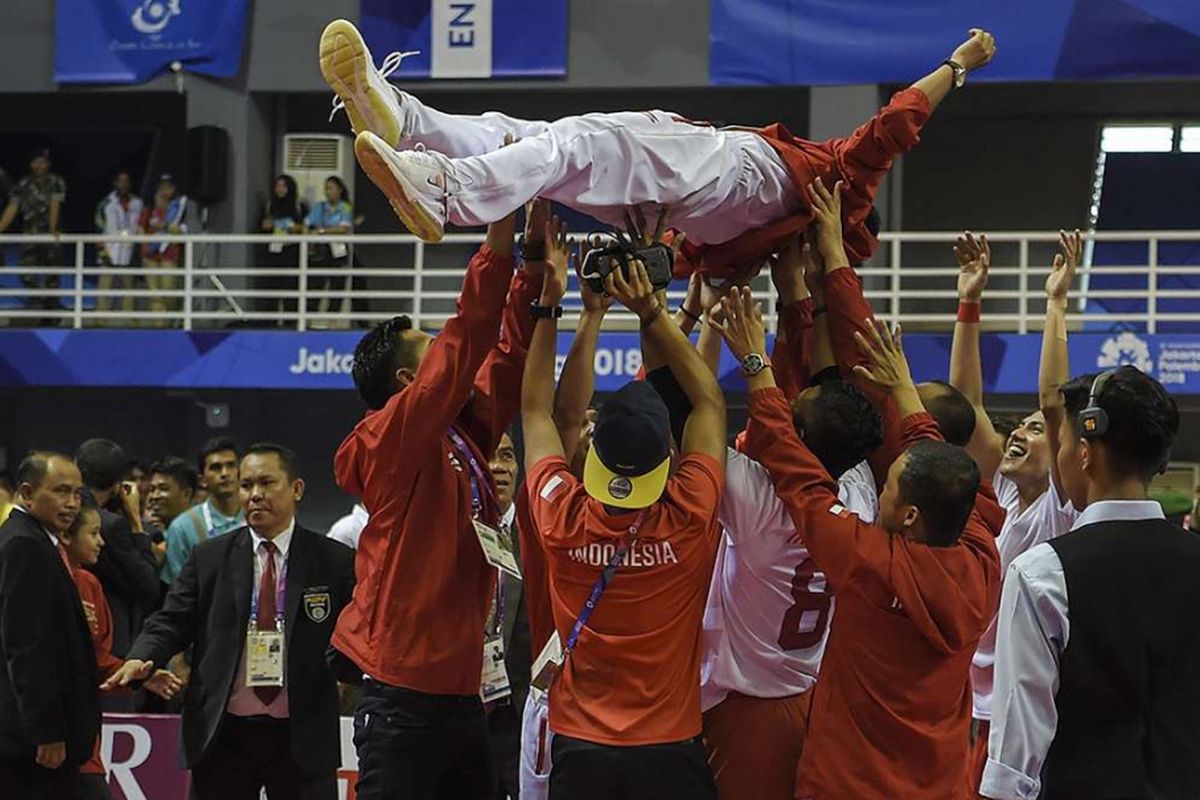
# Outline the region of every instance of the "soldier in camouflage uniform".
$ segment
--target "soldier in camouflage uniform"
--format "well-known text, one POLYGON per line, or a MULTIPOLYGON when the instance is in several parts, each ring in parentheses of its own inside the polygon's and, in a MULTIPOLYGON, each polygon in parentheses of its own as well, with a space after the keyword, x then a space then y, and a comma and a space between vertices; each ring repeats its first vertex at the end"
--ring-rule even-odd
MULTIPOLYGON (((51 163, 48 149, 32 153, 29 174, 16 184, 10 195, 10 200, 0 219, 0 232, 6 231, 19 213, 22 221, 21 232, 27 234, 60 233, 61 208, 66 192, 65 183, 61 177, 50 172, 51 163)), ((61 265, 61 250, 58 244, 28 244, 21 247, 20 265, 24 267, 52 267, 61 265)), ((23 284, 32 289, 42 288, 55 289, 60 285, 58 275, 21 275, 23 284)), ((52 309, 61 308, 57 298, 49 297, 37 298, 29 297, 29 305, 52 309)))

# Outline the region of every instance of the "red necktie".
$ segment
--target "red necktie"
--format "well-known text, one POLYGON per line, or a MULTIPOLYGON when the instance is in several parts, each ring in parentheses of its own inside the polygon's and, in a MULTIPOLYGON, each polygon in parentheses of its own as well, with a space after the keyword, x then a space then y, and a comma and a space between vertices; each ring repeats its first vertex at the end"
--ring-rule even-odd
MULTIPOLYGON (((276 629, 276 591, 277 583, 274 556, 278 548, 270 541, 264 541, 261 546, 264 553, 264 566, 259 588, 259 601, 256 618, 256 627, 262 631, 272 631, 276 629)), ((265 705, 269 705, 277 698, 281 687, 255 687, 254 692, 265 705)))

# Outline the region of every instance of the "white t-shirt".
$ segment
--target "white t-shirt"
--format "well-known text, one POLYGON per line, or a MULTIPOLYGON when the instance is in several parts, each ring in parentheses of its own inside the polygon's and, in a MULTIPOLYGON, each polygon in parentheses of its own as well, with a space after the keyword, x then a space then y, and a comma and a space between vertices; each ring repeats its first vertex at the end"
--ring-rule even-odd
POLYGON ((347 545, 353 549, 357 549, 359 538, 369 519, 368 512, 362 504, 356 504, 351 513, 337 520, 328 532, 328 537, 347 545))
MULTIPOLYGON (((815 682, 828 635, 834 602, 822 573, 816 570, 785 506, 777 496, 769 474, 763 465, 731 449, 727 456, 725 492, 718 518, 724 529, 720 542, 704 619, 704 656, 701 673, 703 710, 719 705, 731 691, 760 698, 788 697, 809 690, 815 682)), ((840 479, 839 500, 863 518, 874 521, 879 507, 873 475, 865 462, 846 472, 840 479)))
MULTIPOLYGON (((1020 497, 1016 484, 996 471, 993 481, 999 504, 1008 512, 1000 535, 996 540, 1001 562, 1001 575, 1006 575, 1010 564, 1019 556, 1037 544, 1057 537, 1070 531, 1079 514, 1069 501, 1061 497, 1051 481, 1048 490, 1019 515, 1020 497)), ((996 638, 996 617, 993 618, 977 647, 970 672, 973 695, 973 716, 977 719, 990 721, 991 714, 996 638)))

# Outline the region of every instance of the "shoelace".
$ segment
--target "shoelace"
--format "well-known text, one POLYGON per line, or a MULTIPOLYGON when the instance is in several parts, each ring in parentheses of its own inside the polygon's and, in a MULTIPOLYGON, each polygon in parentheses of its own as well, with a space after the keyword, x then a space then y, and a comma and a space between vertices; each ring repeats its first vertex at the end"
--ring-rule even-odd
POLYGON ((440 188, 432 178, 427 178, 427 183, 442 190, 444 197, 450 195, 450 181, 454 181, 456 190, 473 183, 471 176, 460 174, 453 161, 443 154, 435 151, 428 150, 424 143, 418 142, 410 149, 414 152, 421 153, 433 159, 441 166, 445 185, 440 188))
MULTIPOLYGON (((404 59, 410 56, 420 55, 420 51, 394 51, 385 57, 378 70, 378 76, 386 81, 401 65, 404 59)), ((327 121, 332 122, 338 111, 344 109, 345 104, 337 94, 333 98, 331 112, 327 121)))

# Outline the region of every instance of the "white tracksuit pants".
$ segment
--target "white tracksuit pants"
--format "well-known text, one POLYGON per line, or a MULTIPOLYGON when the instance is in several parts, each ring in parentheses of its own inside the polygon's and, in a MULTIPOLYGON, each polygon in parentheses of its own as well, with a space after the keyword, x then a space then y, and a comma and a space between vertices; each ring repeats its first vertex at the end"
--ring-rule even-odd
POLYGON ((549 782, 551 767, 551 744, 553 736, 548 724, 548 693, 531 686, 523 710, 521 742, 519 789, 522 800, 547 800, 549 793, 549 782))
POLYGON ((763 138, 750 131, 698 125, 662 111, 612 113, 567 117, 551 123, 520 120, 496 112, 477 116, 450 115, 431 108, 402 92, 402 150, 419 144, 451 158, 454 166, 448 202, 449 221, 462 225, 480 225, 498 220, 537 196, 557 201, 611 224, 620 224, 629 206, 641 205, 652 225, 658 214, 645 206, 670 207, 670 225, 685 232, 694 244, 718 244, 785 216, 798 208, 801 202, 781 158, 763 138), (522 140, 508 147, 501 147, 506 133, 522 140))

